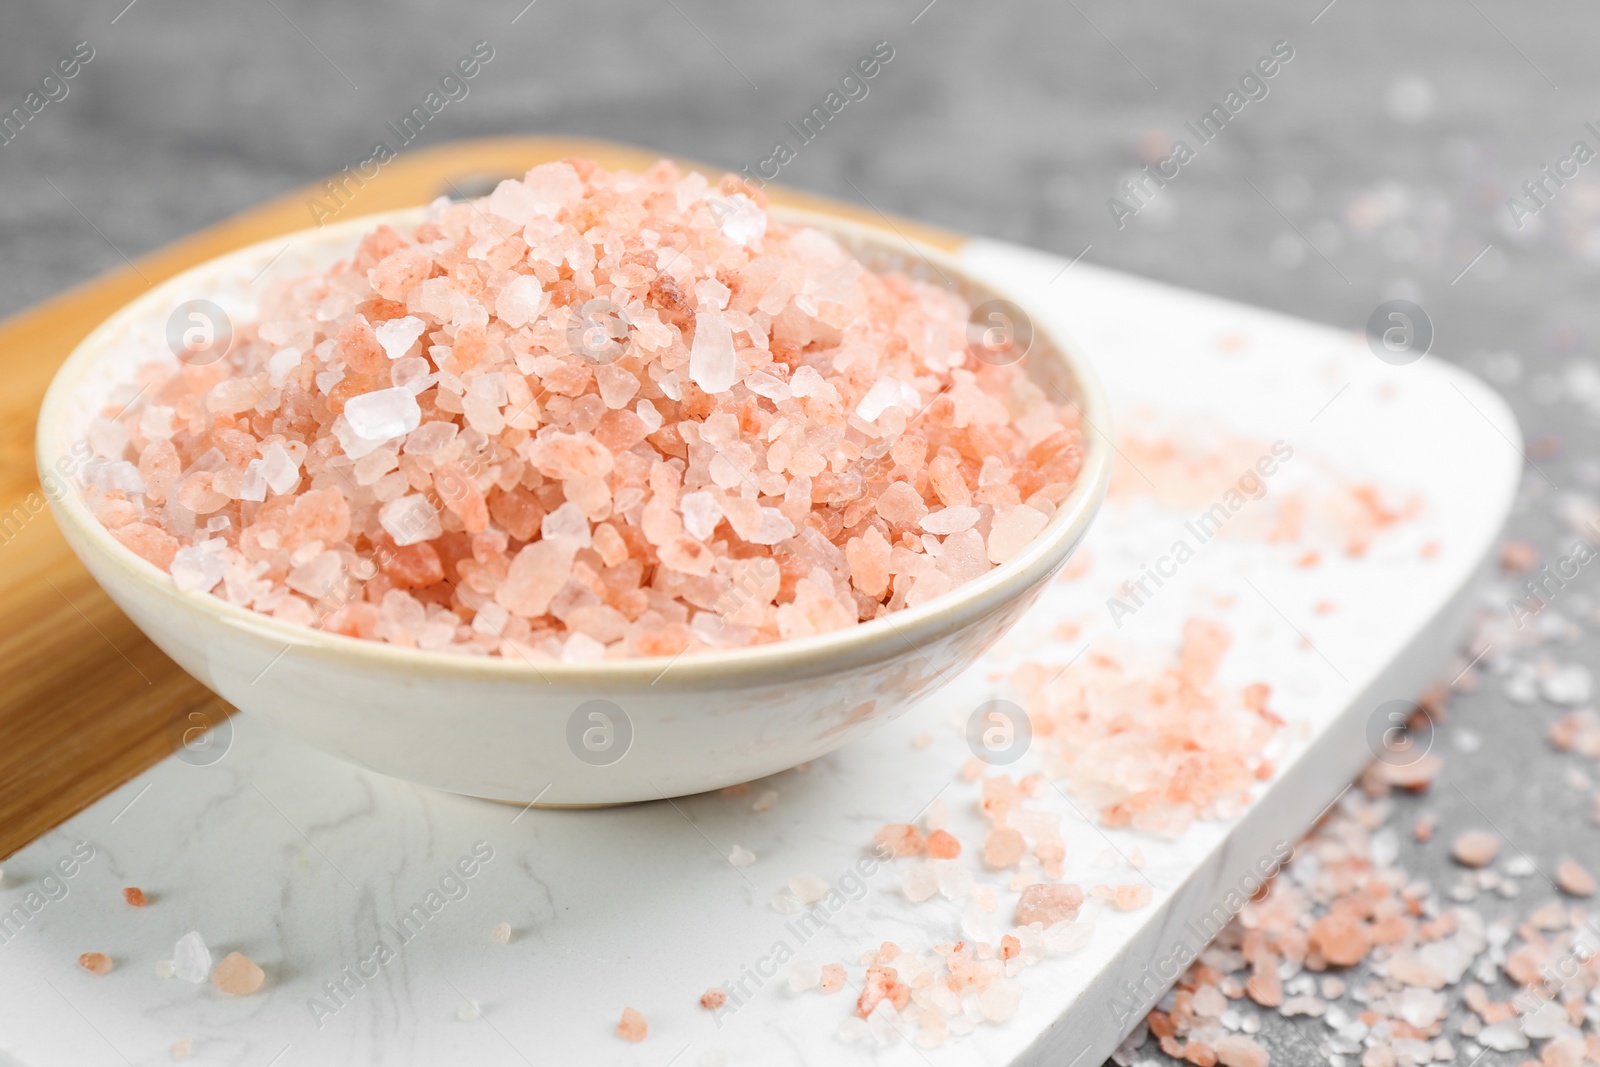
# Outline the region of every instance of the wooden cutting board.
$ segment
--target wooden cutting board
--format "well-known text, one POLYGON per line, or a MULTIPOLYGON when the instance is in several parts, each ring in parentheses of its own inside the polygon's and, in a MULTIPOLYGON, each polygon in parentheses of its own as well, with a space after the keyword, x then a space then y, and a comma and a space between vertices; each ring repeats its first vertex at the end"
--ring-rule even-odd
MULTIPOLYGON (((329 196, 319 181, 191 235, 0 323, 0 349, 13 387, 0 396, 0 736, 0 857, 5 857, 172 752, 186 731, 231 711, 151 644, 107 597, 71 553, 47 511, 33 459, 36 416, 47 385, 62 361, 97 324, 152 285, 232 249, 313 226, 310 200, 329 196)), ((339 219, 429 202, 439 196, 476 196, 540 163, 573 156, 592 157, 608 167, 645 168, 662 153, 608 142, 565 138, 517 137, 456 142, 403 154, 359 186, 347 179, 339 219)), ((777 203, 835 213, 870 225, 885 226, 926 245, 955 251, 966 241, 959 235, 774 185, 767 190, 777 203)), ((716 176, 720 169, 680 160, 681 164, 716 176)))

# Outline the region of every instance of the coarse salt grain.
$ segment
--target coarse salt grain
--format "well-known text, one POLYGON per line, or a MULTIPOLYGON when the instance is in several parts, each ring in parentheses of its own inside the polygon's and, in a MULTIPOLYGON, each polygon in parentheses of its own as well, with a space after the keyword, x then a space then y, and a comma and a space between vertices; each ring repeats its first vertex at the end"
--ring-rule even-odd
POLYGON ((240 996, 252 994, 260 988, 264 980, 264 971, 247 957, 234 950, 223 959, 210 974, 211 983, 220 991, 232 995, 240 996))
POLYGON ((637 1043, 643 1041, 648 1034, 648 1024, 644 1016, 634 1008, 628 1007, 623 1010, 620 1020, 615 1029, 616 1035, 624 1040, 637 1043))
POLYGON ((267 285, 254 321, 240 321, 228 360, 200 369, 150 366, 142 395, 94 423, 88 501, 126 547, 194 589, 279 617, 377 640, 464 653, 590 660, 728 647, 826 632, 928 601, 1022 553, 1072 487, 1083 456, 1078 414, 1035 387, 1022 365, 990 367, 969 346, 963 300, 923 282, 865 271, 830 235, 773 221, 762 196, 730 176, 717 188, 664 162, 635 175, 573 160, 539 166, 474 204, 440 204, 414 229, 375 228, 346 259, 321 274, 267 285), (552 534, 542 521, 566 508, 582 515, 584 532, 552 534), (596 599, 608 610, 568 610, 574 602, 596 599))
POLYGON ((98 952, 85 952, 78 957, 78 965, 91 973, 102 976, 110 972, 113 968, 113 962, 106 954, 98 952))

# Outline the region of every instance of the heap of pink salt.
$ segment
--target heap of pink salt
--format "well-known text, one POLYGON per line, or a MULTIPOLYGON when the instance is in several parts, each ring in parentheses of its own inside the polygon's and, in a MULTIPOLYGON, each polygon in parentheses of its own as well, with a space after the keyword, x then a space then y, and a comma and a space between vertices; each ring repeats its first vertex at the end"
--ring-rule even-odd
POLYGON ((1019 365, 993 366, 968 346, 968 305, 951 291, 900 276, 872 274, 824 233, 774 221, 759 194, 730 177, 717 187, 664 161, 638 175, 576 159, 541 165, 476 202, 436 205, 425 222, 405 233, 382 225, 327 273, 270 286, 256 323, 239 324, 227 356, 208 365, 151 363, 128 410, 93 423, 89 499, 98 517, 132 551, 172 574, 178 585, 307 626, 427 650, 583 660, 747 645, 838 629, 932 599, 1014 557, 1042 528, 1077 478, 1082 452, 1076 407, 1039 389, 1019 365))
POLYGON ((1177 837, 1197 818, 1226 818, 1243 809, 1256 785, 1273 774, 1274 765, 1266 753, 1284 721, 1268 708, 1269 688, 1260 682, 1236 688, 1219 683, 1215 673, 1232 639, 1225 626, 1196 617, 1186 622, 1177 662, 1149 655, 1147 650, 1093 651, 1066 669, 1044 662, 1025 662, 1012 674, 1013 683, 1026 695, 1042 770, 1048 779, 1067 778, 1070 791, 1094 805, 1104 826, 1131 827, 1165 837, 1177 837))

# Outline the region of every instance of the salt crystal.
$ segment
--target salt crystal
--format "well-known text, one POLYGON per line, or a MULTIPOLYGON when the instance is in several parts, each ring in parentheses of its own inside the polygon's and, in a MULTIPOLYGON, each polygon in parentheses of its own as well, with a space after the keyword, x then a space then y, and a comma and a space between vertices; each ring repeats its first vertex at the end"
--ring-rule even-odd
POLYGON ((648 1034, 648 1024, 643 1015, 635 1009, 629 1007, 624 1009, 620 1020, 616 1028, 616 1035, 625 1040, 636 1043, 645 1039, 648 1034))
POLYGON ((734 844, 727 857, 728 863, 737 868, 743 868, 752 865, 757 859, 754 853, 736 844, 734 844))
POLYGON ((457 1013, 458 1020, 465 1022, 475 1021, 481 1017, 481 1009, 474 1001, 464 1001, 458 1006, 457 1013))
POLYGON ((85 952, 78 957, 78 965, 93 974, 102 976, 109 973, 113 968, 113 962, 106 954, 98 952, 85 952))
POLYGON ((501 944, 508 944, 512 938, 512 927, 508 922, 502 921, 494 926, 490 935, 493 940, 501 944))
POLYGON ((996 516, 988 541, 988 555, 991 562, 998 564, 1007 562, 1023 550, 1044 528, 1048 522, 1048 517, 1027 505, 1019 505, 996 516))
POLYGON ((1508 1020, 1495 1023, 1485 1027, 1477 1037, 1478 1042, 1486 1048, 1499 1052, 1507 1052, 1529 1048, 1529 1037, 1515 1021, 1508 1020))
POLYGON ((1473 830, 1461 833, 1454 841, 1452 847, 1452 856, 1460 863, 1468 867, 1479 868, 1491 863, 1499 851, 1500 841, 1497 835, 1487 831, 1473 830))
POLYGON ((212 956, 201 935, 197 932, 191 931, 180 938, 176 944, 173 958, 174 976, 182 980, 197 984, 206 981, 212 969, 212 956))
POLYGON ((496 301, 495 310, 497 316, 513 329, 520 328, 532 321, 543 311, 549 299, 535 276, 519 274, 502 287, 496 301))
POLYGON ((212 984, 221 992, 237 996, 248 995, 258 990, 264 981, 264 971, 247 957, 235 951, 229 953, 216 967, 210 976, 212 984))
POLYGON ((725 237, 736 243, 747 246, 755 246, 767 230, 767 213, 742 193, 735 193, 722 202, 724 206, 720 214, 720 228, 725 237))
POLYGON ((1540 691, 1545 700, 1558 705, 1567 706, 1581 705, 1589 700, 1593 691, 1593 678, 1589 670, 1581 664, 1570 664, 1558 668, 1543 679, 1540 685, 1540 691))
POLYGON ((409 494, 383 504, 378 513, 379 523, 398 546, 407 546, 433 540, 441 535, 443 530, 438 513, 425 497, 419 494, 409 494))
POLYGON ((274 388, 281 388, 285 383, 290 373, 302 363, 304 355, 299 349, 285 348, 274 353, 269 359, 267 365, 270 385, 274 388))
POLYGON ((176 964, 174 960, 158 960, 155 965, 155 971, 158 977, 163 978, 169 978, 174 977, 176 964))
POLYGON ((821 983, 822 971, 821 965, 812 960, 801 958, 795 960, 791 965, 788 972, 788 988, 791 993, 800 993, 817 987, 821 983))
POLYGON ((723 516, 722 508, 713 493, 699 491, 685 494, 678 501, 685 529, 691 536, 702 541, 709 540, 723 516))
POLYGON ((716 394, 727 391, 734 384, 737 374, 737 362, 732 333, 721 314, 702 311, 695 316, 695 334, 690 353, 690 379, 707 393, 716 394))
POLYGON ((220 582, 230 563, 226 541, 214 539, 193 547, 184 547, 177 550, 169 567, 175 585, 182 591, 207 593, 220 582))
POLYGON ((883 413, 891 407, 901 408, 908 415, 916 414, 921 405, 921 397, 914 386, 897 378, 886 376, 877 380, 857 404, 854 412, 869 423, 875 423, 883 413))
POLYGON ((930 512, 920 520, 921 527, 929 533, 942 536, 959 533, 968 530, 978 522, 980 515, 978 509, 968 506, 953 506, 930 512))
POLYGON ((404 357, 426 329, 426 324, 422 319, 408 315, 401 318, 388 320, 376 326, 374 332, 377 342, 391 361, 404 357))
POLYGON ((417 428, 421 418, 421 410, 415 398, 408 390, 401 388, 387 388, 352 397, 344 406, 344 416, 353 432, 367 441, 384 442, 406 434, 417 428))
POLYGON ((830 891, 830 886, 825 880, 814 874, 806 873, 791 878, 788 884, 790 892, 803 904, 807 905, 812 904, 822 899, 830 891))

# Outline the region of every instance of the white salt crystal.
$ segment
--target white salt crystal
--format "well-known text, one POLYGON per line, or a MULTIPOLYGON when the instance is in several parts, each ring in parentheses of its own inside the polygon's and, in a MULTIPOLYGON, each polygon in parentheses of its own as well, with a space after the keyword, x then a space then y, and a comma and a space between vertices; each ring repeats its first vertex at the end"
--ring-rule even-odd
POLYGON ((239 499, 256 502, 264 501, 268 487, 263 468, 263 461, 259 459, 252 459, 246 465, 240 487, 239 499))
POLYGON ((770 811, 775 805, 779 796, 778 791, 769 789, 762 792, 753 803, 751 807, 753 812, 762 813, 770 811))
POLYGON ((918 862, 906 867, 901 874, 901 887, 903 892, 910 901, 916 904, 929 899, 939 890, 938 881, 932 867, 925 862, 918 862))
POLYGON ((292 568, 284 580, 288 587, 313 599, 319 599, 332 593, 343 572, 343 558, 334 550, 325 550, 292 568))
POLYGON ((853 1044, 868 1036, 870 1032, 867 1023, 855 1015, 850 1015, 842 1019, 835 1030, 835 1036, 841 1041, 848 1044, 853 1044))
POLYGON ((703 490, 685 494, 680 499, 679 504, 686 532, 697 540, 706 541, 711 537, 723 516, 723 510, 717 499, 712 493, 703 490))
POLYGON ((919 522, 922 528, 929 533, 942 536, 961 532, 969 529, 975 525, 980 517, 978 509, 969 506, 957 505, 932 511, 919 522))
POLYGON ((379 509, 379 523, 400 547, 423 542, 441 536, 443 531, 437 512, 424 496, 413 493, 388 502, 379 509))
POLYGON ((405 356, 426 329, 426 324, 422 319, 409 315, 398 319, 389 320, 379 324, 374 331, 376 339, 390 360, 397 360, 405 356))
POLYGON ((696 316, 695 335, 690 354, 690 379, 707 393, 721 393, 731 388, 737 378, 737 360, 731 330, 721 315, 700 311, 696 316))
POLYGON ((298 463, 290 457, 288 452, 280 442, 271 442, 262 449, 262 465, 261 470, 269 489, 275 494, 284 494, 295 488, 298 484, 300 479, 298 463))
POLYGON ((590 524, 584 511, 575 502, 567 501, 543 517, 541 524, 541 536, 548 540, 567 538, 574 542, 576 548, 586 548, 591 544, 592 538, 590 524))
POLYGON ((199 932, 191 931, 180 938, 176 944, 173 959, 175 977, 196 984, 204 982, 210 974, 212 965, 212 956, 199 932))
POLYGON ((409 454, 432 456, 452 442, 458 433, 458 426, 454 422, 431 421, 420 426, 409 434, 403 449, 409 454))
POLYGON ((168 959, 163 960, 158 960, 155 965, 155 971, 158 977, 165 979, 174 977, 175 973, 175 961, 168 959))
POLYGON ((660 428, 664 421, 663 417, 653 404, 646 400, 640 399, 635 406, 635 412, 644 424, 648 433, 653 433, 660 428))
POLYGON ((735 843, 727 857, 728 863, 737 868, 749 867, 757 860, 755 854, 735 843))
POLYGON ((789 879, 789 889, 802 904, 812 904, 826 896, 830 888, 827 882, 815 874, 807 873, 789 879))
POLYGON ((1540 689, 1545 700, 1558 705, 1573 706, 1589 701, 1593 688, 1592 676, 1587 668, 1579 664, 1570 664, 1558 668, 1542 681, 1540 689))
POLYGON ((507 944, 511 940, 512 934, 512 928, 508 922, 502 921, 495 926, 491 931, 491 936, 494 941, 503 944, 507 944))
POLYGON ((1009 1020, 1017 1011, 1022 995, 1021 983, 1001 980, 993 983, 980 994, 980 1006, 985 1019, 992 1023, 1000 1023, 1009 1020))
POLYGON ((956 860, 939 863, 936 873, 939 893, 948 899, 955 900, 964 900, 972 894, 975 882, 972 871, 956 860))
POLYGON ((964 909, 961 920, 961 928, 964 936, 972 941, 993 944, 999 941, 1000 931, 992 916, 985 911, 977 900, 969 900, 964 909))
POLYGON ((466 1022, 475 1021, 481 1017, 481 1011, 478 1005, 471 1001, 465 1001, 458 1007, 457 1016, 460 1021, 466 1022))
POLYGON ((355 434, 368 441, 382 443, 410 432, 419 426, 421 418, 421 410, 410 390, 402 388, 388 388, 352 397, 345 404, 344 417, 355 434))
POLYGON ((1486 1026, 1478 1037, 1478 1041, 1484 1046, 1495 1051, 1505 1052, 1529 1048, 1529 1039, 1516 1020, 1506 1020, 1486 1026))
POLYGON ((495 310, 498 317, 512 328, 520 328, 535 319, 543 311, 548 299, 536 276, 519 274, 502 288, 496 300, 495 310))
POLYGON ((728 240, 747 246, 754 246, 766 232, 767 222, 766 212, 745 194, 735 193, 723 201, 719 214, 722 233, 728 240))
POLYGON ((788 973, 788 987, 790 992, 797 994, 817 987, 821 980, 821 965, 814 960, 799 958, 790 967, 788 973))
POLYGON ((787 383, 764 371, 756 371, 743 380, 746 387, 756 394, 778 402, 789 399, 791 395, 790 387, 787 383))
POLYGON ((712 276, 697 282, 695 289, 699 304, 702 308, 709 306, 719 311, 725 310, 732 291, 725 285, 712 276))
POLYGON ((761 525, 757 532, 746 539, 753 544, 774 545, 793 537, 796 531, 792 523, 777 508, 762 506, 761 511, 761 525))
POLYGON ((908 414, 915 414, 921 406, 921 398, 915 387, 894 377, 886 376, 877 380, 857 405, 854 413, 869 422, 875 422, 889 407, 902 407, 908 414))
POLYGON ((170 406, 150 405, 141 410, 139 431, 146 439, 170 439, 174 432, 172 420, 176 410, 170 406))
POLYGON ((419 356, 411 357, 407 356, 396 360, 390 368, 390 379, 393 386, 404 389, 414 395, 419 395, 438 381, 439 376, 431 372, 432 366, 426 358, 419 356))
POLYGON ((212 539, 195 546, 186 546, 178 549, 173 558, 169 569, 175 584, 181 591, 208 592, 221 580, 229 565, 226 555, 227 543, 221 539, 212 539))

